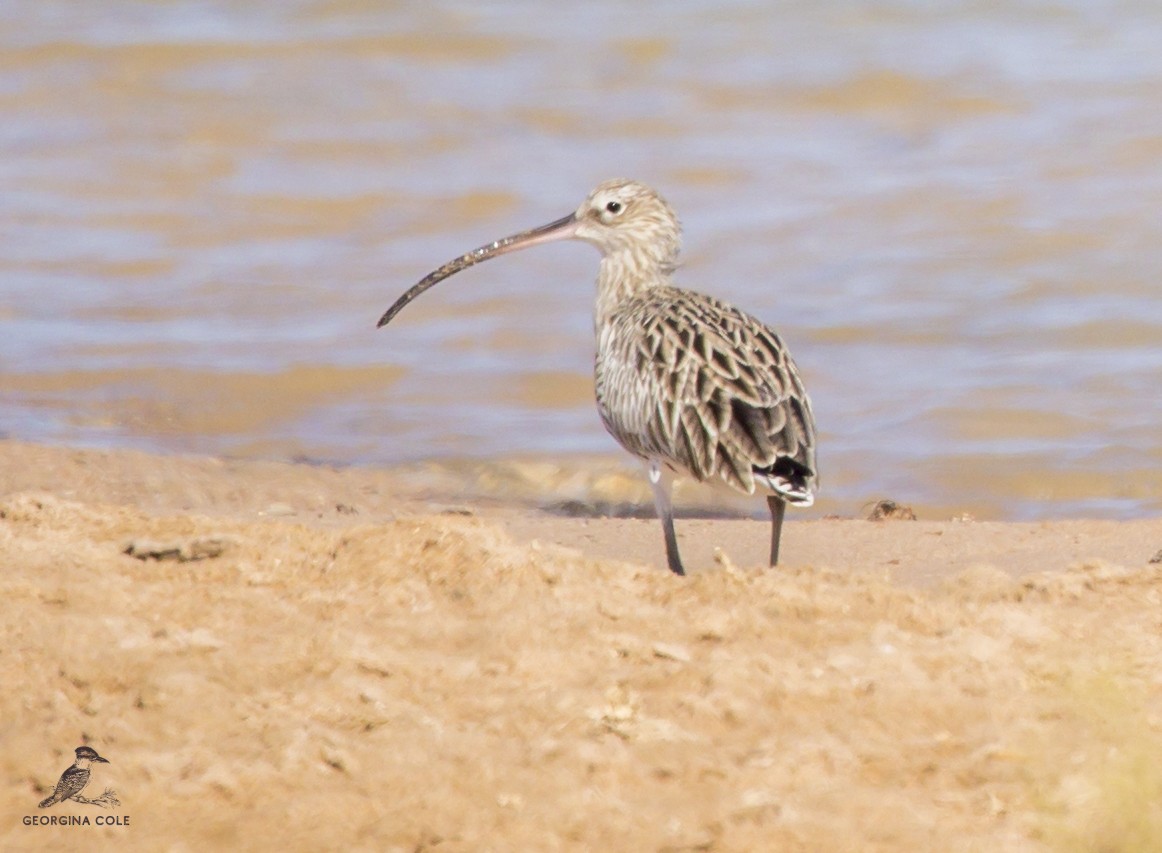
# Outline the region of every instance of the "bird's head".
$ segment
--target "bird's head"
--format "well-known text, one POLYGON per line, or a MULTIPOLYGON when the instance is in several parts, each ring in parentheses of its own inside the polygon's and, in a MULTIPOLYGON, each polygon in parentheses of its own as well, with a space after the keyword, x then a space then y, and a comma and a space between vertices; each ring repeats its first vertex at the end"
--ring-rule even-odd
POLYGON ((88 746, 82 746, 75 749, 75 753, 77 760, 83 760, 94 761, 104 763, 109 763, 108 760, 101 757, 96 750, 88 746))
POLYGON ((594 245, 606 255, 621 252, 631 253, 639 266, 654 265, 670 269, 676 265, 680 246, 680 225, 676 213, 655 190, 638 182, 625 179, 615 179, 604 182, 594 189, 574 214, 576 222, 572 236, 594 245))
POLYGON ((680 224, 674 211, 654 190, 643 184, 625 179, 614 179, 599 184, 573 213, 547 224, 493 241, 450 261, 427 275, 402 295, 382 316, 377 325, 383 327, 415 298, 435 284, 468 267, 500 255, 548 242, 569 239, 580 239, 597 247, 605 257, 617 256, 624 266, 644 271, 655 270, 668 274, 677 263, 680 239, 680 224))

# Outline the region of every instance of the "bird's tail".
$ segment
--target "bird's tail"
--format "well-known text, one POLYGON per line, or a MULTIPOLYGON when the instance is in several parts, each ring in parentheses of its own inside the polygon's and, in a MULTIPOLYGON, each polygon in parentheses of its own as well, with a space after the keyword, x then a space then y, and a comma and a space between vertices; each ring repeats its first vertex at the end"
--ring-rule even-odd
POLYGON ((54 791, 54 794, 45 799, 39 803, 38 808, 46 808, 51 806, 59 802, 54 791))

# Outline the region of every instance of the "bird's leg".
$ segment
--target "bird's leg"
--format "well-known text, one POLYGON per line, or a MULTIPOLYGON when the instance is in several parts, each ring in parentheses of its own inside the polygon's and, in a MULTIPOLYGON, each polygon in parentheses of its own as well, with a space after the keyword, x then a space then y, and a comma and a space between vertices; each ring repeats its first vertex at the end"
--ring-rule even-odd
POLYGON ((777 495, 768 495, 767 500, 771 514, 772 522, 770 557, 770 566, 775 567, 778 561, 782 524, 785 510, 785 501, 777 495))
POLYGON ((663 527, 668 565, 672 572, 681 576, 686 574, 680 558, 674 525, 673 512, 671 497, 672 477, 657 460, 651 460, 649 466, 649 480, 653 491, 657 513, 663 527))

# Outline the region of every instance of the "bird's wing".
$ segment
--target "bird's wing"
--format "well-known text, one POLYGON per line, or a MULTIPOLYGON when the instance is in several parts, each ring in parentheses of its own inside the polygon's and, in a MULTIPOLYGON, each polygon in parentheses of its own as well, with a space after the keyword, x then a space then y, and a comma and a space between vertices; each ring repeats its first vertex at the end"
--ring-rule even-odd
POLYGON ((653 398, 653 410, 647 420, 648 446, 673 459, 700 481, 717 476, 741 492, 752 493, 756 474, 793 500, 801 493, 809 501, 815 479, 814 422, 809 401, 795 365, 775 332, 754 318, 712 297, 673 288, 657 288, 644 297, 638 314, 639 330, 632 358, 637 374, 647 376, 653 398))
POLYGON ((71 766, 63 772, 55 788, 53 796, 58 802, 66 800, 80 793, 88 783, 91 771, 74 766, 71 766))

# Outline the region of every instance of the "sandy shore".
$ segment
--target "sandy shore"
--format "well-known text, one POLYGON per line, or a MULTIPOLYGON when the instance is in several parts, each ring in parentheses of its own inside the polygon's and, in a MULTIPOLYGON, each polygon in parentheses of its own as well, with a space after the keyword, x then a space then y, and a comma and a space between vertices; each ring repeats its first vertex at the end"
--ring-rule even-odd
POLYGON ((89 849, 634 850, 1114 850, 1162 848, 1162 566, 1148 562, 1162 547, 1162 522, 789 521, 779 570, 761 568, 768 527, 763 522, 682 520, 679 529, 692 577, 678 580, 664 571, 656 521, 565 518, 420 491, 394 472, 61 449, 0 441, 0 540, 3 810, 0 846, 11 851, 69 844, 89 849), (87 797, 113 787, 123 805, 113 813, 76 803, 36 809, 83 741, 111 760, 95 768, 87 797), (128 816, 129 826, 25 826, 24 815, 128 816))

